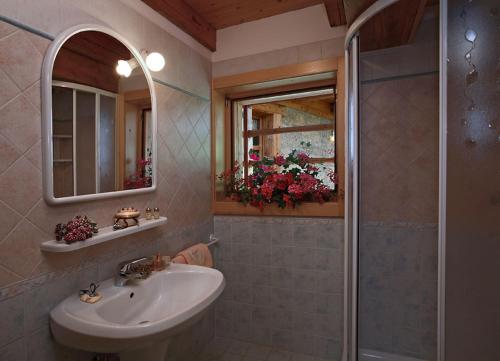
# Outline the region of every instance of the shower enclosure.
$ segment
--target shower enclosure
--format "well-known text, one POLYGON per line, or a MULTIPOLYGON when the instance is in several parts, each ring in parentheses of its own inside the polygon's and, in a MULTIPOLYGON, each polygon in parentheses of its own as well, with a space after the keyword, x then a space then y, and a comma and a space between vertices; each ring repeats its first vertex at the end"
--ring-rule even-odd
POLYGON ((344 360, 427 361, 498 360, 500 353, 495 346, 500 334, 499 290, 494 286, 500 257, 500 131, 500 5, 497 0, 455 0, 429 1, 418 27, 407 44, 383 46, 372 43, 374 30, 393 21, 388 12, 404 5, 405 1, 380 0, 374 2, 350 26, 346 40, 347 125, 346 130, 346 279, 344 360))
POLYGON ((351 57, 356 63, 351 62, 351 71, 357 68, 357 81, 352 90, 356 92, 357 123, 352 125, 356 132, 355 138, 351 135, 353 150, 356 160, 356 181, 352 189, 356 195, 356 236, 357 240, 356 267, 357 330, 356 335, 358 360, 369 360, 374 357, 390 360, 436 360, 438 199, 439 111, 439 38, 437 9, 433 7, 427 10, 412 42, 407 45, 376 49, 362 37, 369 36, 370 21, 360 27, 350 44, 351 57))
POLYGON ((384 19, 385 6, 398 6, 397 1, 377 1, 351 26, 349 41, 346 46, 348 90, 348 150, 350 198, 348 241, 350 253, 348 259, 351 291, 349 303, 351 307, 349 360, 432 361, 437 360, 437 312, 439 176, 439 12, 437 6, 428 7, 410 44, 382 48, 371 43, 371 29, 384 19))

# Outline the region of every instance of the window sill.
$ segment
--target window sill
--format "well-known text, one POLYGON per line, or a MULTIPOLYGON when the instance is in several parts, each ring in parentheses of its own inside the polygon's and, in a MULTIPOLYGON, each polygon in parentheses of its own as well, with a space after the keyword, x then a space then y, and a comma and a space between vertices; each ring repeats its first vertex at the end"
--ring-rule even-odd
POLYGON ((309 202, 300 204, 294 209, 280 209, 276 204, 266 205, 262 211, 255 207, 237 202, 233 201, 215 201, 213 205, 213 213, 216 215, 236 215, 259 216, 276 216, 299 217, 344 217, 344 207, 342 202, 327 202, 322 204, 309 202))

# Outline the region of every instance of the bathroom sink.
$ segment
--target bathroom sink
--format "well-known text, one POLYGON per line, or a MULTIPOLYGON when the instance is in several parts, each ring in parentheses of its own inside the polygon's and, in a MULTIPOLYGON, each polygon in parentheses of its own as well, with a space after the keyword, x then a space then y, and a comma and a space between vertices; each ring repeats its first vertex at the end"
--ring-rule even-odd
POLYGON ((121 360, 164 360, 169 338, 200 319, 208 307, 214 302, 224 289, 225 283, 222 273, 214 269, 189 265, 171 264, 166 270, 154 273, 147 279, 132 282, 122 287, 115 286, 112 279, 103 282, 97 291, 103 296, 99 302, 92 304, 82 302, 76 294, 66 299, 53 309, 50 314, 52 332, 57 342, 67 346, 92 352, 119 353, 121 360))

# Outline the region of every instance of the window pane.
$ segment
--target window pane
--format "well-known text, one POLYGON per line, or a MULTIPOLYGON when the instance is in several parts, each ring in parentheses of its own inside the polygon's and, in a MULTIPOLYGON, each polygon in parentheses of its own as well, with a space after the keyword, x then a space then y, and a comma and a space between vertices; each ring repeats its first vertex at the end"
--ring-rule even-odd
POLYGON ((332 134, 332 131, 314 131, 310 132, 298 132, 277 134, 263 137, 263 144, 272 144, 273 146, 264 147, 264 156, 273 156, 278 153, 286 155, 295 150, 304 150, 310 157, 317 158, 331 158, 335 156, 334 145, 331 138, 332 134), (305 146, 301 145, 302 143, 306 144, 305 146))
POLYGON ((282 127, 292 127, 303 126, 324 125, 333 124, 334 118, 334 96, 322 96, 316 97, 297 99, 254 105, 252 107, 252 112, 254 117, 262 119, 261 126, 262 129, 268 129, 282 127))

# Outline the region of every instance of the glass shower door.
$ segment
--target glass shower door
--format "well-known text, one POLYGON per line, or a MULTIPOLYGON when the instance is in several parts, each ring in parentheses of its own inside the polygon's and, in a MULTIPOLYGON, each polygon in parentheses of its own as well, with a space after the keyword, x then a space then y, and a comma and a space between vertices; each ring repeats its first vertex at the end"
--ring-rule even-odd
POLYGON ((359 75, 359 109, 358 136, 359 153, 358 247, 358 360, 366 360, 374 357, 384 360, 416 360, 435 361, 437 353, 437 269, 439 161, 439 16, 435 8, 427 11, 412 43, 402 46, 372 50, 373 44, 365 45, 362 27, 360 32, 359 75))

